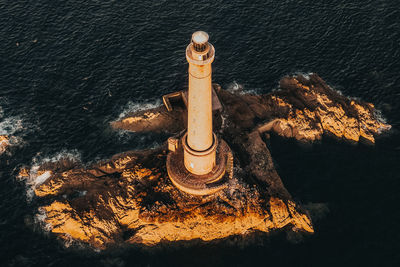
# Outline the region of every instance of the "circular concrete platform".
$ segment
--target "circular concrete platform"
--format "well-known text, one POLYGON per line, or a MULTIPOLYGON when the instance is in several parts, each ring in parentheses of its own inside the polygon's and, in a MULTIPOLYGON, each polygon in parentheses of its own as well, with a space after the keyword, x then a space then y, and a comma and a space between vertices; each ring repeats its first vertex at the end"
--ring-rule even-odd
POLYGON ((212 194, 222 189, 227 187, 227 180, 233 177, 233 156, 231 150, 225 141, 220 138, 216 150, 216 165, 210 173, 203 175, 196 175, 189 172, 184 165, 184 153, 181 138, 177 148, 174 152, 170 151, 167 157, 167 170, 169 177, 175 186, 185 192, 194 195, 207 195, 212 194))

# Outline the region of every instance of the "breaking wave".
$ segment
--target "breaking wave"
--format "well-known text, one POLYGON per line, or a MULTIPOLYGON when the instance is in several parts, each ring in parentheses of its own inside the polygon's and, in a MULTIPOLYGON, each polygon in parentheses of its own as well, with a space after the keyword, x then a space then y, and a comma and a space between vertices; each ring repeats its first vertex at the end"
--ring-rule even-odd
MULTIPOLYGON (((21 147, 25 145, 25 137, 37 128, 36 127, 20 116, 4 116, 8 114, 4 110, 0 105, 0 136, 4 136, 8 139, 1 144, 0 145, 0 154, 4 153, 11 154, 11 152, 9 148, 14 147, 21 147)), ((7 103, 7 101, 0 98, 0 103, 7 103)))
POLYGON ((119 114, 118 119, 120 119, 126 117, 128 114, 145 110, 159 107, 162 104, 160 99, 157 99, 156 101, 148 103, 141 103, 129 101, 125 106, 123 109, 123 111, 119 114))
POLYGON ((81 161, 81 154, 77 149, 69 150, 65 149, 53 155, 49 156, 44 156, 40 153, 42 152, 37 153, 35 157, 32 160, 33 165, 31 166, 39 166, 45 163, 52 162, 56 162, 61 160, 62 159, 68 159, 72 161, 81 161))
POLYGON ((1 150, 0 148, 0 155, 2 152, 6 152, 10 153, 9 149, 6 148, 11 147, 20 147, 24 145, 24 142, 23 137, 26 133, 25 134, 26 127, 24 127, 24 123, 22 119, 21 118, 17 116, 13 117, 9 117, 4 119, 1 117, 4 113, 0 107, 0 136, 5 136, 9 139, 6 141, 2 141, 7 144, 5 144, 1 150))
POLYGON ((375 107, 374 114, 374 115, 379 122, 386 124, 388 123, 386 118, 383 116, 382 111, 376 108, 375 107))
MULTIPOLYGON (((0 121, 0 135, 12 135, 23 130, 24 128, 22 119, 19 117, 11 117, 7 118, 3 119, 5 120, 0 121)), ((1 120, 1 116, 0 118, 1 120)))
POLYGON ((238 93, 243 91, 244 87, 242 84, 239 84, 235 81, 231 82, 233 83, 228 84, 226 90, 232 93, 238 93))
POLYGON ((260 88, 256 88, 248 89, 242 84, 240 84, 235 81, 232 81, 234 82, 228 84, 226 90, 232 93, 242 95, 247 94, 258 95, 262 93, 262 91, 260 88))
POLYGON ((51 156, 43 156, 40 152, 32 159, 32 163, 30 169, 26 168, 27 170, 27 176, 23 177, 20 173, 19 178, 25 181, 26 187, 26 196, 28 201, 32 201, 36 187, 42 184, 50 178, 52 174, 50 171, 46 171, 42 172, 40 170, 40 166, 46 163, 52 163, 57 162, 63 159, 66 159, 75 162, 81 162, 81 153, 77 150, 63 150, 51 156))
POLYGON ((37 214, 35 214, 34 219, 35 224, 37 224, 42 227, 41 228, 47 232, 50 232, 52 229, 52 225, 46 222, 45 220, 47 216, 45 211, 43 208, 39 208, 37 214))

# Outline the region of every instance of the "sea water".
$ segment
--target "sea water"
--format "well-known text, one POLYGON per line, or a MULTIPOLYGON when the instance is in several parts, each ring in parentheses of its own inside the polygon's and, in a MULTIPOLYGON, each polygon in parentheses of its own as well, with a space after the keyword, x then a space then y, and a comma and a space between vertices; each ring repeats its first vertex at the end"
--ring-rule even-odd
MULTIPOLYGON (((245 1, 233 0, 204 1, 68 1, 39 0, 35 1, 0 1, 0 133, 12 135, 19 141, 0 157, 0 266, 274 266, 396 266, 399 262, 398 204, 400 200, 400 136, 398 131, 400 118, 400 48, 400 3, 394 0, 280 1, 245 1), (207 31, 216 50, 216 57, 213 66, 213 81, 230 90, 242 89, 259 94, 267 93, 277 88, 280 78, 290 74, 316 72, 334 88, 347 96, 374 103, 392 128, 391 132, 377 139, 376 146, 344 144, 328 138, 313 146, 303 147, 292 141, 272 136, 269 146, 279 174, 283 182, 296 201, 308 209, 314 221, 315 235, 303 237, 283 232, 246 241, 235 239, 210 245, 200 243, 192 246, 165 247, 154 251, 125 247, 99 252, 73 245, 67 248, 53 236, 38 226, 39 200, 27 201, 25 184, 15 180, 19 169, 24 166, 31 168, 37 159, 51 158, 65 151, 75 151, 84 164, 107 158, 119 152, 155 146, 165 141, 166 136, 156 134, 122 133, 111 129, 108 123, 128 111, 158 104, 162 95, 185 88, 187 84, 187 65, 184 52, 191 35, 196 30, 207 31)), ((45 174, 39 180, 48 178, 45 174)))

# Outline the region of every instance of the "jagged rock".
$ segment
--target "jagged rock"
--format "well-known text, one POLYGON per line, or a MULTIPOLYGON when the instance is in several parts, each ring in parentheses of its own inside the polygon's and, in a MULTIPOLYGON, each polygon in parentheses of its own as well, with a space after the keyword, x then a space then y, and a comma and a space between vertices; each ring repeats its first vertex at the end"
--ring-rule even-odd
MULTIPOLYGON (((187 195, 175 188, 169 179, 165 167, 166 147, 142 151, 133 151, 114 156, 112 159, 85 167, 78 163, 65 160, 53 163, 47 163, 32 171, 22 170, 20 174, 32 188, 36 196, 42 199, 41 217, 46 228, 63 239, 80 241, 101 249, 117 244, 126 243, 148 246, 169 242, 198 239, 206 241, 225 238, 234 235, 245 235, 256 231, 267 232, 289 226, 294 231, 310 233, 314 232, 310 217, 302 208, 294 202, 275 169, 271 155, 261 133, 272 131, 282 136, 308 142, 321 139, 324 134, 355 142, 366 140, 371 143, 375 142, 375 136, 391 127, 378 119, 373 105, 346 98, 333 90, 315 73, 307 77, 300 76, 283 78, 280 83, 280 90, 265 95, 235 94, 215 86, 216 92, 223 106, 223 111, 214 113, 214 129, 230 146, 234 154, 234 174, 227 188, 213 195, 200 197, 187 195)), ((113 128, 144 132, 152 131, 178 133, 185 129, 186 120, 184 107, 178 107, 169 113, 163 106, 133 114, 112 123, 113 128)))
POLYGON ((9 145, 9 140, 8 136, 4 135, 0 135, 0 154, 4 153, 6 150, 6 149, 9 145))
POLYGON ((274 121, 272 128, 278 134, 296 138, 298 140, 306 140, 313 141, 321 138, 322 134, 328 134, 338 138, 354 142, 358 142, 360 138, 370 143, 375 143, 374 137, 382 131, 390 129, 390 126, 381 121, 377 116, 373 105, 368 103, 362 103, 359 101, 348 99, 332 89, 318 76, 314 74, 310 76, 310 79, 306 79, 302 76, 284 78, 281 82, 281 87, 288 91, 278 92, 276 97, 282 97, 288 92, 296 95, 300 103, 295 106, 290 106, 289 113, 287 118, 280 118, 274 121), (285 131, 288 127, 291 131, 285 131))
MULTIPOLYGON (((229 188, 211 196, 195 197, 182 192, 175 188, 168 178, 165 167, 166 150, 162 149, 125 153, 114 156, 111 160, 94 165, 89 168, 60 168, 55 172, 54 164, 47 164, 47 169, 42 169, 38 175, 48 172, 52 173, 51 178, 35 187, 35 195, 42 198, 50 198, 56 196, 68 196, 63 200, 58 198, 39 208, 47 215, 44 221, 50 231, 67 240, 72 239, 87 243, 94 247, 102 249, 112 244, 123 242, 149 246, 173 241, 199 239, 207 241, 259 231, 268 232, 273 229, 280 228, 290 225, 297 231, 314 232, 309 217, 298 209, 292 200, 276 196, 266 199, 267 189, 256 185, 250 185, 244 182, 245 177, 239 174, 229 181, 229 188), (106 168, 107 172, 99 173, 92 171, 106 168)), ((274 186, 276 191, 286 191, 281 182, 274 186)))

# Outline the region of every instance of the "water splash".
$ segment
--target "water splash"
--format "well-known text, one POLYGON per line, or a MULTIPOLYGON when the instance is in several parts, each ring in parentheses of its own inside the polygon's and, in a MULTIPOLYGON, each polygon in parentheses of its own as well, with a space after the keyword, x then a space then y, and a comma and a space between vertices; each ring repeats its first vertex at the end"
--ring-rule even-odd
POLYGON ((52 175, 52 171, 41 171, 40 166, 46 163, 52 163, 57 162, 63 159, 66 159, 73 162, 81 162, 81 153, 77 150, 63 150, 51 156, 43 156, 40 151, 32 160, 32 164, 26 176, 19 174, 18 179, 25 181, 26 189, 26 196, 28 202, 32 201, 35 195, 34 191, 36 187, 42 184, 49 179, 52 175))
POLYGON ((228 84, 226 90, 232 93, 241 93, 243 91, 244 87, 243 85, 238 83, 235 81, 231 82, 233 83, 228 84))
POLYGON ((23 125, 23 122, 21 118, 17 116, 13 117, 5 118, 4 120, 0 121, 0 135, 12 135, 25 129, 23 125))
POLYGON ((52 229, 52 225, 48 223, 46 223, 47 213, 46 215, 45 209, 41 208, 39 208, 37 214, 35 214, 34 219, 34 223, 38 225, 46 232, 50 232, 52 229))
POLYGON ((0 136, 5 136, 7 139, 0 142, 0 154, 6 152, 10 153, 9 147, 21 147, 25 144, 23 138, 26 134, 27 129, 24 122, 21 118, 17 116, 5 118, 6 119, 2 120, 1 119, 4 114, 3 110, 0 108, 0 136))
POLYGON ((125 117, 129 114, 145 110, 150 109, 156 108, 160 106, 162 104, 160 99, 155 100, 157 101, 147 103, 143 103, 130 101, 127 103, 123 109, 123 111, 119 114, 118 119, 121 119, 125 117))
MULTIPOLYGON (((12 152, 10 148, 14 147, 20 148, 26 144, 25 137, 29 134, 36 130, 37 126, 32 124, 28 121, 22 117, 18 115, 14 116, 6 116, 5 117, 6 113, 2 106, 0 106, 0 136, 3 136, 7 139, 0 144, 0 154, 5 153, 10 156, 12 152)), ((0 103, 4 104, 5 102, 7 105, 7 100, 0 98, 0 103)))
POLYGON ((39 166, 45 163, 52 162, 57 162, 61 160, 62 159, 69 159, 69 160, 77 162, 77 161, 81 161, 82 156, 80 152, 76 149, 71 150, 63 149, 61 151, 49 156, 43 156, 41 152, 37 153, 35 157, 32 160, 32 166, 39 166))
POLYGON ((242 84, 240 84, 235 81, 233 81, 233 82, 227 85, 227 89, 226 90, 234 94, 244 95, 247 94, 256 95, 258 95, 263 91, 259 88, 251 88, 253 89, 244 88, 246 87, 242 84))

